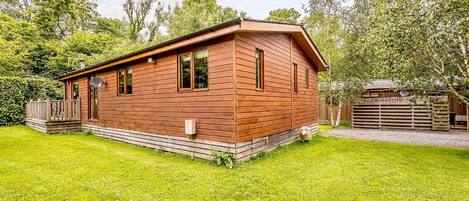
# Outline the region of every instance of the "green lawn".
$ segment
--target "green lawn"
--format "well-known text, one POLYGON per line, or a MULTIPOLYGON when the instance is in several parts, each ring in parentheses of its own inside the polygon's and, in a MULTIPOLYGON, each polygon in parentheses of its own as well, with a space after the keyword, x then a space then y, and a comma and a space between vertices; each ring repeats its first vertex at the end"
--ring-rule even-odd
POLYGON ((332 138, 316 137, 308 144, 295 143, 238 166, 232 170, 215 166, 212 162, 135 146, 80 134, 44 135, 25 127, 0 127, 0 200, 469 200, 469 149, 458 149, 405 145, 332 138))

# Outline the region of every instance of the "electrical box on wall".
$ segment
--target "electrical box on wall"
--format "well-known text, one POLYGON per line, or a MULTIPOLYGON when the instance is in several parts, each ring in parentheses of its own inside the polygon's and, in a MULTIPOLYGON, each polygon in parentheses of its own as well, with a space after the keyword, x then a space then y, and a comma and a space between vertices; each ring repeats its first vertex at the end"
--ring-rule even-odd
POLYGON ((196 134, 196 120, 185 120, 185 134, 189 135, 193 135, 196 134))

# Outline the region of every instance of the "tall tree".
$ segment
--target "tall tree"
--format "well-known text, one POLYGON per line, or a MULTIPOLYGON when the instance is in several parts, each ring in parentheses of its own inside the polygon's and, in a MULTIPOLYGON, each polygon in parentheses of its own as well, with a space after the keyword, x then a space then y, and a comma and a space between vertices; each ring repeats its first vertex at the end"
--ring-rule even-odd
POLYGON ((72 35, 76 30, 88 30, 92 25, 96 16, 98 16, 97 9, 97 5, 94 1, 86 0, 69 0, 65 1, 61 0, 34 0, 35 7, 34 12, 34 20, 41 32, 42 36, 48 39, 63 39, 64 37, 72 35))
POLYGON ((173 13, 169 20, 169 33, 171 37, 174 37, 189 33, 209 26, 215 24, 232 19, 239 17, 244 17, 246 14, 243 12, 238 12, 237 10, 230 8, 224 8, 216 4, 216 0, 186 0, 182 2, 182 5, 176 5, 173 11, 173 13))
POLYGON ((171 13, 171 7, 168 5, 167 9, 165 9, 165 5, 158 1, 157 5, 154 10, 154 18, 151 22, 146 25, 149 32, 149 36, 148 38, 149 42, 158 41, 159 39, 157 38, 161 37, 161 30, 163 27, 168 25, 169 18, 171 13))
POLYGON ((377 68, 383 69, 400 82, 400 87, 414 89, 417 96, 428 97, 428 92, 443 90, 453 95, 467 105, 469 104, 469 59, 468 55, 469 43, 469 1, 449 0, 418 0, 414 1, 399 1, 395 2, 381 1, 374 2, 376 8, 367 21, 370 31, 369 35, 366 39, 364 48, 373 49, 378 60, 377 68))
POLYGON ((270 21, 286 23, 298 24, 301 16, 301 14, 293 8, 283 8, 281 9, 277 9, 270 11, 268 17, 267 15, 266 20, 270 21))
POLYGON ((145 26, 145 20, 149 13, 150 13, 152 6, 155 1, 156 0, 126 0, 126 1, 123 6, 125 13, 126 13, 129 25, 129 38, 134 41, 138 39, 140 32, 145 26))
POLYGON ((320 96, 326 103, 330 111, 332 126, 337 127, 340 123, 341 112, 342 107, 346 101, 354 102, 357 101, 369 79, 368 66, 362 65, 358 62, 363 58, 359 53, 355 52, 356 47, 348 43, 357 40, 354 31, 347 29, 344 25, 344 1, 340 0, 309 0, 309 6, 304 8, 307 15, 303 20, 305 28, 312 37, 329 66, 329 69, 319 75, 320 80, 319 91, 320 96))
POLYGON ((31 21, 33 18, 33 11, 34 5, 32 1, 33 0, 4 0, 0 1, 0 13, 6 14, 13 18, 21 20, 31 21))

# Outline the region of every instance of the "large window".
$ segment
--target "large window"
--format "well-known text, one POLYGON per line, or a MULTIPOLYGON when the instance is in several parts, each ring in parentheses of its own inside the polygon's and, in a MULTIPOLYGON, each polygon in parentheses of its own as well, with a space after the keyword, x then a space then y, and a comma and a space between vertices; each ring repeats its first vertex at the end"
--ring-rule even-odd
POLYGON ((202 49, 179 55, 179 89, 185 90, 198 89, 208 89, 208 49, 202 49))
POLYGON ((132 93, 132 68, 130 67, 126 67, 118 69, 118 95, 131 95, 132 93))
POLYGON ((76 99, 74 100, 78 99, 79 95, 79 86, 78 82, 74 82, 73 85, 72 91, 73 97, 73 99, 76 99))
POLYGON ((305 84, 306 88, 309 88, 309 68, 305 68, 305 84))
POLYGON ((264 53, 262 50, 256 49, 255 55, 256 63, 256 88, 259 89, 264 89, 264 53))
POLYGON ((293 64, 292 70, 293 82, 293 87, 294 93, 298 93, 298 73, 297 64, 293 64))

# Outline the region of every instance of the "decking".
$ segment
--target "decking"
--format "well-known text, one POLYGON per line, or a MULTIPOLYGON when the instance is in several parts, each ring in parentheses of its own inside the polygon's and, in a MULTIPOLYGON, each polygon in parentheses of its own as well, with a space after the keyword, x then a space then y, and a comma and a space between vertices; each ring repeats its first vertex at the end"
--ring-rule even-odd
POLYGON ((43 101, 31 101, 27 102, 25 106, 26 116, 25 121, 26 125, 32 128, 41 132, 51 134, 55 133, 59 133, 69 131, 81 131, 80 110, 80 100, 45 100, 43 101))

